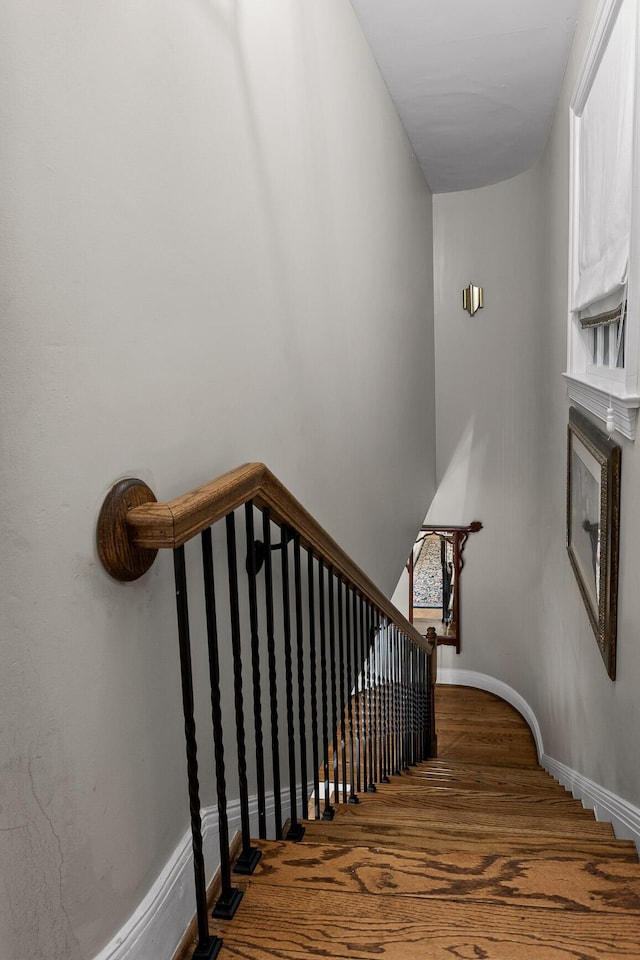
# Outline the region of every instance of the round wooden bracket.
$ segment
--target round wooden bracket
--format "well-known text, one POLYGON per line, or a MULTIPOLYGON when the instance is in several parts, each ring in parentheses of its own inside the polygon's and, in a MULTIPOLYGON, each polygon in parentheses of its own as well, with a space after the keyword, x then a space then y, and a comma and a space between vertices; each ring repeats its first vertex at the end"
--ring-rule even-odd
POLYGON ((118 482, 112 487, 104 501, 99 515, 97 527, 97 546, 101 562, 109 574, 117 580, 124 582, 140 578, 152 566, 158 550, 138 547, 132 540, 132 532, 126 521, 127 513, 134 507, 157 500, 151 489, 140 479, 128 478, 118 482))

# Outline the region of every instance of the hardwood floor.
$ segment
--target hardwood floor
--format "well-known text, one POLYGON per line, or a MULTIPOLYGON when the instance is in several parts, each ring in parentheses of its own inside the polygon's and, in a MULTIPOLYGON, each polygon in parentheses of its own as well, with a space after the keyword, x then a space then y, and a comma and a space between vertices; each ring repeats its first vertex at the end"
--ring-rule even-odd
POLYGON ((310 821, 302 843, 256 841, 264 854, 253 876, 233 879, 246 893, 234 921, 215 924, 215 933, 225 941, 219 959, 298 960, 311 957, 362 960, 603 960, 640 960, 640 867, 634 843, 615 840, 611 825, 599 822, 538 766, 533 739, 524 721, 511 707, 490 694, 468 688, 438 687, 436 699, 439 758, 416 766, 373 794, 361 793, 358 805, 339 805, 333 822, 310 821))

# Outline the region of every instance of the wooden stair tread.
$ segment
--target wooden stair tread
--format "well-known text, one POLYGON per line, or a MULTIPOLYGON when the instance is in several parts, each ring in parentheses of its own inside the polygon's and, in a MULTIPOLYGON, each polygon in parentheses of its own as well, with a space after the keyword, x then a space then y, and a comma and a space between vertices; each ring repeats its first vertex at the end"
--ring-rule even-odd
MULTIPOLYGON (((461 811, 457 817, 448 815, 448 822, 460 830, 484 831, 490 834, 538 834, 550 837, 568 837, 614 839, 614 833, 610 824, 586 820, 577 821, 569 818, 549 820, 543 818, 511 817, 506 825, 503 817, 486 815, 476 817, 471 824, 468 817, 461 811)), ((359 818, 362 823, 372 826, 391 821, 396 822, 398 815, 391 810, 389 816, 385 818, 383 812, 375 816, 359 818)), ((414 818, 417 827, 427 831, 436 829, 439 821, 436 815, 430 818, 422 814, 414 818)))
MULTIPOLYGON (((555 788, 564 789, 553 777, 536 763, 528 766, 509 766, 500 757, 495 764, 485 763, 484 759, 476 760, 471 756, 463 757, 458 756, 424 761, 391 774, 391 778, 400 781, 433 777, 466 778, 481 782, 486 778, 490 782, 495 781, 510 782, 512 771, 514 780, 535 785, 547 785, 555 788)), ((345 766, 346 777, 348 782, 351 775, 351 765, 348 760, 345 766)), ((339 774, 338 779, 342 782, 342 763, 338 765, 339 774)), ((334 771, 330 764, 330 781, 334 780, 334 771)), ((358 776, 357 765, 354 763, 354 778, 358 776)), ((379 770, 373 774, 377 777, 379 770)), ((325 779, 322 773, 320 780, 325 779)), ((372 774, 368 769, 368 777, 372 774)), ((361 764, 361 778, 363 773, 361 764)))
POLYGON ((486 826, 499 830, 517 829, 521 831, 548 831, 551 836, 555 832, 600 836, 613 836, 610 824, 596 822, 590 811, 566 814, 542 811, 537 807, 527 808, 522 804, 510 807, 505 804, 498 809, 489 809, 481 805, 447 804, 446 813, 437 805, 405 804, 402 809, 391 799, 385 799, 382 789, 377 795, 360 794, 360 803, 353 805, 335 804, 336 818, 345 821, 349 819, 372 822, 411 820, 424 830, 444 820, 461 825, 486 826))
POLYGON ((563 786, 542 768, 512 768, 506 771, 504 766, 495 766, 488 764, 476 764, 469 762, 439 759, 422 763, 404 772, 400 776, 411 778, 436 777, 465 779, 480 783, 504 782, 517 783, 545 786, 556 789, 565 790, 563 786))
POLYGON ((292 894, 292 888, 280 888, 256 882, 251 885, 234 921, 216 924, 216 933, 225 940, 219 958, 240 957, 244 960, 306 960, 313 957, 359 960, 451 960, 455 958, 486 958, 496 960, 637 960, 640 955, 640 916, 636 913, 607 913, 527 907, 527 921, 523 922, 523 907, 465 901, 433 901, 409 896, 389 897, 381 908, 380 897, 363 893, 324 891, 321 896, 292 894))
MULTIPOLYGON (((515 768, 502 766, 492 767, 481 765, 457 763, 453 764, 442 761, 440 765, 430 762, 419 764, 391 777, 391 782, 420 784, 427 782, 450 784, 456 787, 468 783, 470 789, 512 789, 520 785, 528 792, 557 792, 571 794, 544 770, 524 767, 515 768)), ((351 777, 350 765, 346 764, 346 780, 349 785, 351 777)), ((341 785, 343 780, 342 768, 340 764, 338 779, 341 785)), ((354 783, 358 773, 354 769, 354 783)), ((332 770, 330 780, 334 779, 332 770)))
POLYGON ((359 892, 385 897, 410 896, 425 899, 483 900, 504 905, 536 906, 549 909, 584 910, 640 914, 640 870, 638 864, 616 858, 566 857, 557 854, 508 856, 478 850, 435 854, 419 851, 372 848, 367 845, 346 846, 327 843, 307 845, 273 841, 255 841, 262 851, 262 858, 253 876, 245 881, 245 889, 264 881, 273 886, 312 891, 359 892))
POLYGON ((498 754, 496 750, 497 741, 472 746, 465 742, 465 738, 461 734, 459 744, 451 744, 450 748, 444 743, 441 750, 439 740, 439 753, 444 758, 455 755, 456 759, 472 758, 477 762, 485 757, 491 761, 492 766, 499 766, 512 768, 537 769, 537 759, 535 755, 529 756, 521 754, 510 756, 506 753, 498 754))
POLYGON ((506 855, 510 853, 535 854, 547 851, 556 854, 626 859, 637 863, 637 851, 634 842, 614 839, 612 833, 606 837, 589 837, 558 835, 551 837, 545 833, 529 833, 514 831, 498 833, 494 830, 466 826, 466 830, 455 824, 441 823, 436 830, 417 834, 412 824, 402 823, 344 823, 336 820, 332 822, 314 821, 306 822, 304 843, 324 842, 366 844, 382 847, 421 849, 431 852, 448 852, 490 848, 492 852, 506 855))
POLYGON ((425 783, 416 785, 407 781, 401 784, 392 783, 379 785, 377 791, 385 800, 407 806, 417 803, 424 806, 435 804, 441 810, 444 801, 447 806, 462 806, 471 810, 477 807, 487 807, 502 812, 509 809, 518 810, 523 808, 535 815, 541 814, 593 816, 592 812, 583 807, 580 801, 576 800, 567 792, 552 795, 538 794, 529 794, 521 792, 479 791, 472 788, 460 788, 456 786, 435 786, 425 783))

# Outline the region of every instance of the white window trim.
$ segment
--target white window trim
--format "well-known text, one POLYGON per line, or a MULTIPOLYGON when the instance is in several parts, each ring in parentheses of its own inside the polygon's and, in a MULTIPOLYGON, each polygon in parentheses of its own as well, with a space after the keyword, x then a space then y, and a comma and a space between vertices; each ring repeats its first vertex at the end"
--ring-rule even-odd
MULTIPOLYGON (((585 54, 577 85, 570 106, 570 216, 569 245, 568 368, 564 375, 569 397, 605 422, 610 401, 614 411, 616 430, 629 439, 635 439, 637 415, 640 404, 640 194, 637 169, 640 153, 638 60, 636 55, 636 95, 634 107, 634 119, 632 181, 632 213, 628 286, 628 308, 625 329, 625 367, 622 377, 602 377, 595 372, 577 315, 571 311, 571 293, 577 272, 579 178, 576 173, 579 157, 580 120, 600 63, 609 41, 622 0, 602 0, 585 54)), ((636 10, 636 45, 638 36, 638 14, 636 10)))

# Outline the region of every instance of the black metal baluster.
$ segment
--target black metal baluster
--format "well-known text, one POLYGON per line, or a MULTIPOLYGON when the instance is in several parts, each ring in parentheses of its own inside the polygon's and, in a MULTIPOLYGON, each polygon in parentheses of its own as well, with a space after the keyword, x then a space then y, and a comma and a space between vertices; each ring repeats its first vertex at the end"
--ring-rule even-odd
POLYGON ((413 754, 413 732, 414 728, 413 721, 413 690, 412 667, 412 658, 413 648, 409 639, 407 637, 407 694, 408 716, 408 763, 410 767, 414 765, 413 754))
POLYGON ((413 687, 414 719, 414 766, 420 762, 420 747, 419 736, 420 732, 419 691, 418 666, 418 648, 413 644, 413 672, 414 676, 413 687))
POLYGON ((203 844, 197 757, 197 748, 189 624, 186 569, 184 547, 180 546, 173 551, 177 616, 184 722, 187 760, 188 789, 189 793, 196 902, 197 912, 198 942, 194 956, 198 960, 213 960, 218 954, 222 945, 222 940, 209 934, 207 913, 206 878, 203 851, 203 844))
POLYGON ((373 649, 372 636, 371 611, 369 604, 365 601, 365 626, 366 648, 366 659, 365 664, 367 691, 367 707, 368 781, 367 792, 375 792, 374 775, 374 769, 375 765, 374 752, 375 731, 373 725, 373 701, 372 668, 373 649))
POLYGON ((273 588, 273 576, 271 554, 271 527, 269 510, 265 508, 263 514, 264 565, 265 573, 265 597, 269 678, 271 730, 273 784, 275 835, 278 841, 282 835, 281 789, 280 770, 277 672, 275 650, 274 609, 273 588))
POLYGON ((259 837, 265 840, 267 836, 265 782, 260 669, 260 644, 258 624, 257 590, 256 577, 254 522, 254 509, 252 501, 245 504, 246 537, 247 543, 247 563, 250 629, 251 637, 254 726, 256 757, 256 779, 258 802, 258 817, 259 837))
POLYGON ((415 767, 418 757, 418 705, 416 675, 416 649, 414 644, 409 642, 409 662, 411 673, 411 766, 415 767))
POLYGON ((251 846, 250 839, 250 827, 247 774, 242 677, 242 660, 238 584, 237 557, 234 512, 226 516, 227 551, 232 652, 233 656, 235 713, 242 840, 242 850, 235 864, 234 873, 251 874, 255 868, 261 856, 261 851, 251 846))
POLYGON ((396 768, 394 746, 394 740, 395 730, 394 723, 395 719, 394 704, 394 625, 390 622, 387 634, 387 650, 388 704, 388 773, 389 777, 395 774, 396 768))
POLYGON ((353 701, 354 697, 354 690, 352 680, 352 610, 350 602, 350 591, 348 585, 345 585, 346 643, 347 667, 347 684, 349 740, 349 764, 350 768, 349 785, 349 794, 348 803, 354 804, 360 801, 355 792, 355 776, 354 765, 355 759, 354 754, 355 750, 354 707, 353 701))
POLYGON ((402 770, 407 770, 409 766, 408 753, 408 703, 407 680, 407 645, 406 638, 403 633, 401 636, 401 644, 400 648, 401 656, 400 662, 402 693, 402 770))
POLYGON ((381 644, 381 661, 382 681, 381 685, 382 701, 381 707, 383 732, 382 761, 381 783, 390 783, 390 767, 389 716, 389 640, 390 625, 389 620, 385 618, 383 631, 380 636, 381 644))
POLYGON ((395 772, 396 768, 394 750, 394 681, 393 664, 394 638, 393 634, 394 626, 390 623, 388 628, 387 669, 388 690, 387 699, 387 718, 388 740, 388 773, 389 779, 395 772))
POLYGON ((400 770, 399 737, 398 739, 399 716, 398 679, 398 638, 396 625, 392 629, 392 719, 393 723, 392 732, 392 772, 394 776, 399 776, 400 770))
POLYGON ((410 659, 410 646, 408 638, 404 636, 404 665, 405 687, 405 712, 406 716, 405 735, 406 740, 405 765, 407 769, 411 766, 411 712, 410 689, 410 669, 409 665, 410 659))
POLYGON ((415 657, 416 673, 416 724, 417 728, 416 745, 416 762, 421 763, 423 759, 423 746, 422 742, 423 726, 423 713, 422 692, 421 669, 421 653, 420 648, 416 647, 415 657))
POLYGON ((334 590, 334 582, 335 578, 333 569, 329 567, 328 572, 329 633, 330 672, 331 684, 331 727, 334 803, 340 803, 339 786, 339 770, 338 766, 339 754, 337 739, 337 685, 336 652, 335 615, 334 590))
POLYGON ((407 695, 406 682, 405 649, 404 634, 400 634, 398 646, 398 658, 399 666, 398 670, 400 685, 400 708, 402 721, 400 727, 401 731, 400 744, 400 770, 406 770, 408 766, 407 759, 407 695))
POLYGON ((402 675, 400 671, 401 663, 401 641, 400 632, 396 626, 395 635, 395 657, 396 679, 395 685, 396 705, 396 773, 399 774, 404 770, 404 758, 402 754, 402 725, 404 721, 404 713, 402 699, 402 675))
POLYGON ((314 584, 313 553, 308 551, 308 583, 309 617, 310 674, 311 702, 312 734, 313 769, 314 785, 314 817, 316 821, 320 819, 319 771, 318 726, 317 681, 316 646, 316 618, 314 584))
POLYGON ((352 607, 353 623, 354 668, 355 710, 356 732, 356 784, 358 794, 361 790, 361 711, 359 655, 358 606, 357 596, 354 589, 352 607))
POLYGON ((377 648, 378 666, 378 694, 380 737, 380 783, 388 782, 387 773, 386 742, 386 664, 385 660, 386 652, 386 623, 379 614, 378 627, 378 644, 377 648))
POLYGON ((405 676, 405 700, 406 722, 405 734, 406 740, 406 749, 405 762, 407 770, 411 765, 411 708, 410 685, 410 644, 408 639, 405 635, 404 640, 404 656, 405 664, 404 668, 405 676))
POLYGON ((424 741, 425 725, 424 700, 423 665, 423 656, 422 652, 418 647, 417 654, 417 666, 418 686, 417 693, 419 726, 418 730, 419 734, 418 739, 418 763, 424 762, 425 757, 424 741))
POLYGON ((301 801, 302 819, 308 819, 308 786, 305 701, 303 649, 304 645, 302 607, 301 558, 300 535, 296 533, 294 537, 294 573, 296 625, 298 698, 301 778, 301 801))
POLYGON ((322 820, 332 820, 335 812, 330 802, 329 749, 328 718, 327 672, 326 655, 325 593, 324 588, 324 564, 320 559, 318 573, 318 590, 320 617, 320 634, 322 717, 324 778, 324 808, 322 814, 322 820))
POLYGON ((302 838, 306 829, 297 821, 297 801, 295 751, 294 709, 293 700, 293 673, 292 664, 289 574, 287 529, 283 525, 281 533, 281 559, 283 602, 283 622, 285 661, 285 673, 289 775, 289 790, 290 826, 285 839, 299 842, 302 838))
POLYGON ((380 707, 379 700, 380 696, 379 659, 379 622, 377 612, 374 608, 372 614, 373 623, 372 634, 372 663, 373 685, 373 725, 375 734, 374 739, 374 783, 379 783, 381 778, 381 757, 382 743, 380 727, 380 707))
POLYGON ((231 875, 224 753, 224 744, 221 705, 219 656, 214 570, 211 527, 202 532, 201 538, 208 649, 211 704, 216 780, 218 820, 220 847, 220 873, 221 893, 213 910, 212 916, 223 919, 232 919, 243 896, 242 891, 231 886, 231 875))
POLYGON ((362 698, 361 713, 362 751, 363 775, 363 790, 368 793, 369 778, 368 780, 368 745, 367 712, 368 691, 366 685, 366 633, 364 607, 364 599, 361 595, 359 603, 359 631, 360 647, 359 666, 362 698))
POLYGON ((416 716, 416 762, 419 763, 423 760, 422 753, 422 743, 423 719, 421 693, 421 669, 420 650, 416 645, 415 652, 415 702, 416 706, 415 710, 416 716))
POLYGON ((338 613, 338 650, 340 669, 340 731, 342 778, 342 802, 346 803, 348 798, 347 789, 346 732, 346 718, 347 706, 345 698, 345 648, 344 625, 343 590, 343 580, 339 578, 337 595, 338 613))
POLYGON ((373 725, 373 699, 372 674, 373 640, 371 609, 370 605, 365 603, 365 612, 366 661, 367 711, 367 746, 369 778, 366 789, 369 794, 377 791, 374 783, 375 769, 375 731, 373 725))

